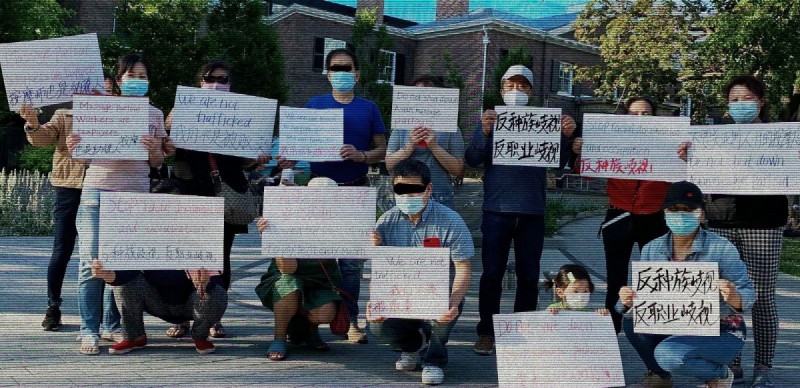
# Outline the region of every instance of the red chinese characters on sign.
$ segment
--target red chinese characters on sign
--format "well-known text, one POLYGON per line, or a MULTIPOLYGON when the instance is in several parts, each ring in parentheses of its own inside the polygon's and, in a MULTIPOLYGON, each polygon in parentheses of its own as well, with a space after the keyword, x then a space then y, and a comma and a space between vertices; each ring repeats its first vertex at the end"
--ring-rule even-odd
POLYGON ((595 160, 583 158, 580 163, 581 173, 591 172, 594 173, 611 173, 622 176, 639 176, 653 174, 653 167, 648 158, 633 158, 625 160, 620 158, 602 159, 595 160))

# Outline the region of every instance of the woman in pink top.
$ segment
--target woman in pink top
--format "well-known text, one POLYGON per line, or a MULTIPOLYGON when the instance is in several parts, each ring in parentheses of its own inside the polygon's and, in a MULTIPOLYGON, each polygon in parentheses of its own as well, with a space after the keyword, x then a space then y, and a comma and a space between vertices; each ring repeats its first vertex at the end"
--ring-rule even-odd
MULTIPOLYGON (((148 161, 138 160, 97 160, 87 161, 88 167, 85 174, 81 199, 77 217, 80 255, 78 296, 81 319, 80 333, 81 345, 78 351, 82 354, 98 354, 101 320, 103 328, 102 338, 118 342, 122 339, 119 327, 120 316, 113 299, 110 289, 103 295, 104 281, 91 276, 91 261, 98 258, 99 204, 101 192, 113 191, 138 192, 148 193, 150 182, 148 176, 151 167, 159 167, 163 162, 162 140, 166 135, 163 124, 163 113, 158 109, 151 106, 149 114, 149 135, 141 137, 141 143, 148 151, 148 161)), ((120 58, 117 67, 117 81, 123 96, 145 96, 149 88, 149 67, 143 56, 136 54, 131 54, 120 58)), ((81 139, 78 135, 73 134, 67 140, 67 145, 73 153, 81 139)))

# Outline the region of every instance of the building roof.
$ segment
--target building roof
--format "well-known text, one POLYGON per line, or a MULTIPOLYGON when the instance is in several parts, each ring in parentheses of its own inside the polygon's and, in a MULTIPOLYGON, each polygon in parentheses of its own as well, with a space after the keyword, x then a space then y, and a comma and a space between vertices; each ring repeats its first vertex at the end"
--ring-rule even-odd
POLYGON ((405 28, 411 32, 424 32, 458 25, 471 22, 499 20, 546 32, 570 25, 577 17, 579 13, 570 13, 535 19, 522 16, 511 13, 489 8, 480 8, 461 16, 437 20, 427 23, 419 24, 405 28))
MULTIPOLYGON (((329 1, 319 0, 273 0, 274 4, 288 7, 296 4, 302 6, 314 8, 323 11, 330 12, 349 17, 355 17, 357 8, 346 5, 329 1)), ((386 15, 384 14, 383 21, 385 25, 400 28, 405 28, 416 25, 418 23, 408 20, 386 15)))

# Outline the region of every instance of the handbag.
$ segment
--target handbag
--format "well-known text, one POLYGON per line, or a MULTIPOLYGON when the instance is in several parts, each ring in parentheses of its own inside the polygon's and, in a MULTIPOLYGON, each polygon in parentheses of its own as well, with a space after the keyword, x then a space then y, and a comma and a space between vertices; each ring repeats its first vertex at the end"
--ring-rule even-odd
POLYGON ((258 197, 253 194, 249 186, 245 193, 239 193, 224 182, 222 182, 214 155, 209 152, 208 156, 211 169, 210 173, 216 197, 224 197, 224 221, 230 224, 241 225, 247 225, 260 215, 260 207, 258 197))
MULTIPOLYGON (((340 301, 338 304, 337 312, 334 318, 330 323, 330 328, 333 335, 346 335, 349 329, 350 323, 349 310, 344 302, 340 301)), ((347 292, 335 286, 333 281, 329 275, 322 261, 319 258, 318 261, 325 275, 329 281, 334 292, 346 300, 352 302, 356 300, 347 292)))

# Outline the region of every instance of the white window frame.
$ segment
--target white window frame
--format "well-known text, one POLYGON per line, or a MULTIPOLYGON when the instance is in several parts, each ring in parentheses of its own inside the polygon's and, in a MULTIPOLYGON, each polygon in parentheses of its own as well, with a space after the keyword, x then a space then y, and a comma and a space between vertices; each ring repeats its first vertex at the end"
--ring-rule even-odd
POLYGON ((572 69, 573 64, 571 63, 559 61, 559 66, 558 70, 559 74, 558 79, 558 94, 564 96, 572 96, 573 92, 574 69, 572 69), (567 84, 567 88, 565 91, 562 87, 565 81, 567 84))
POLYGON ((390 64, 383 67, 378 76, 377 83, 387 83, 392 85, 396 84, 395 83, 397 52, 381 49, 379 54, 388 54, 391 58, 390 64), (385 77, 387 69, 389 70, 388 81, 385 77))
POLYGON ((325 61, 327 57, 330 52, 336 49, 347 48, 347 42, 340 40, 326 37, 324 38, 323 59, 323 67, 322 74, 326 75, 328 71, 326 66, 325 61))

